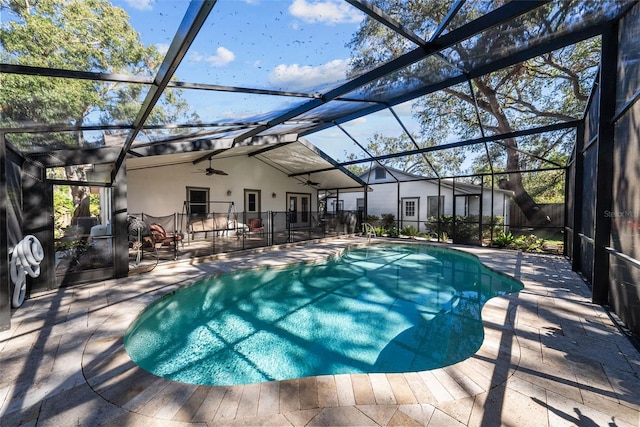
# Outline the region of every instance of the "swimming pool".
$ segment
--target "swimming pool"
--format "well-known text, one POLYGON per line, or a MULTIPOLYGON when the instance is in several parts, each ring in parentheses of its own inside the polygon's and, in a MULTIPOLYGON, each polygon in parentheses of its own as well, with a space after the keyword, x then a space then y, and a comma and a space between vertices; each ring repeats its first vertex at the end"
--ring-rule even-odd
POLYGON ((141 367, 159 376, 182 382, 207 385, 235 385, 329 374, 421 371, 449 365, 468 358, 477 351, 483 341, 483 329, 480 315, 483 305, 492 297, 522 290, 519 282, 485 268, 474 256, 446 248, 411 244, 380 244, 348 250, 340 256, 321 263, 296 265, 285 268, 264 268, 221 275, 173 292, 150 305, 129 328, 124 338, 126 350, 133 361, 141 367))

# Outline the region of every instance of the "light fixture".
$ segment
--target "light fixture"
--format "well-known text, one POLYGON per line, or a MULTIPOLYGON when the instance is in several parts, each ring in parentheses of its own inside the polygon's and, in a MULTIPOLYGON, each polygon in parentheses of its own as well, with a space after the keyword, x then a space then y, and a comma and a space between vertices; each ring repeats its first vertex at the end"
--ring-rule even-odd
POLYGON ((232 195, 232 191, 231 190, 227 190, 227 196, 231 196, 232 195))
POLYGON ((276 196, 277 196, 275 192, 272 193, 272 198, 276 198, 276 196))

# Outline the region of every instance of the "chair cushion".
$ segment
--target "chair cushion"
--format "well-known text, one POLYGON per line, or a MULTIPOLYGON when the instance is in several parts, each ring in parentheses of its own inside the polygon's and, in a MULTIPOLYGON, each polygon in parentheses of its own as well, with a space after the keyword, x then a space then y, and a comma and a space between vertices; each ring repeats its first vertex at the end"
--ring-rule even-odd
POLYGON ((152 232, 156 241, 161 241, 168 237, 166 231, 160 224, 154 223, 150 225, 151 232, 152 232))
POLYGON ((249 229, 252 230, 258 229, 262 228, 262 219, 260 218, 253 218, 249 219, 249 229))

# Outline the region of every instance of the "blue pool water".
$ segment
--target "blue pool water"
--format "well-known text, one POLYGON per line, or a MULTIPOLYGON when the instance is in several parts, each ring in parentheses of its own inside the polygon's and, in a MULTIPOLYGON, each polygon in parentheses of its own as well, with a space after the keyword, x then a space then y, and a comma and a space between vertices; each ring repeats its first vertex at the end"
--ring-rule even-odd
POLYGON ((521 290, 521 283, 485 268, 473 256, 452 250, 424 245, 383 244, 348 250, 343 255, 320 264, 306 264, 277 269, 265 268, 218 276, 179 290, 158 300, 148 307, 130 327, 124 338, 126 350, 135 363, 156 375, 182 382, 207 385, 234 385, 328 374, 421 371, 449 365, 468 358, 477 351, 483 341, 483 329, 480 315, 483 304, 492 297, 521 290))

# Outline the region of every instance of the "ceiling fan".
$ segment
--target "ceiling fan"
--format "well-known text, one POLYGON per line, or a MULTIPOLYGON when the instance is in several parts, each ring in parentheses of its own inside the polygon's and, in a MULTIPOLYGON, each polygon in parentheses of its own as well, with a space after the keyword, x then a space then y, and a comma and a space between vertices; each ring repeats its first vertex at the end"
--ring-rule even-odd
POLYGON ((205 169, 199 169, 199 171, 205 172, 206 177, 207 176, 216 175, 227 175, 229 174, 221 170, 215 169, 211 166, 211 160, 209 157, 209 167, 205 169))
POLYGON ((310 180, 310 174, 308 174, 308 179, 304 182, 299 183, 302 185, 309 186, 316 186, 321 184, 317 182, 315 182, 310 180))

